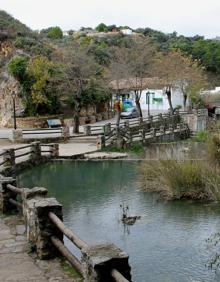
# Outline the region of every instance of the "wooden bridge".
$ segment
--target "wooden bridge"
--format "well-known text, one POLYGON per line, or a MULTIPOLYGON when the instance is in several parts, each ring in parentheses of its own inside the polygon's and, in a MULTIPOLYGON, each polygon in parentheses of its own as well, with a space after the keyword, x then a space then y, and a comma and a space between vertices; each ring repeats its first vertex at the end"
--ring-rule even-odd
POLYGON ((187 124, 184 123, 179 113, 172 114, 161 114, 154 116, 150 116, 146 118, 139 118, 132 120, 128 120, 121 122, 119 127, 116 127, 116 124, 108 123, 102 126, 92 126, 90 125, 84 126, 84 131, 85 135, 90 136, 98 136, 97 145, 99 149, 108 146, 114 146, 120 142, 122 146, 124 145, 126 146, 131 144, 134 142, 140 142, 145 145, 151 143, 161 141, 172 141, 189 138, 190 134, 190 131, 187 124))

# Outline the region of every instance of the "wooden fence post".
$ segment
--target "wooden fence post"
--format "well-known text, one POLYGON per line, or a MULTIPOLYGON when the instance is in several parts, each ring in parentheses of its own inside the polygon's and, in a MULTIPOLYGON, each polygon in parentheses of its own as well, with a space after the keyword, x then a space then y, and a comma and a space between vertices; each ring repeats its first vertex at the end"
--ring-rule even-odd
POLYGON ((11 177, 4 177, 0 179, 0 211, 1 209, 2 213, 6 213, 14 211, 18 211, 16 206, 10 203, 9 199, 16 200, 17 196, 17 193, 10 191, 12 190, 7 189, 7 185, 10 184, 16 186, 16 180, 11 177))
POLYGON ((3 156, 3 161, 5 161, 5 162, 4 166, 7 167, 12 168, 10 169, 14 169, 15 165, 15 153, 14 149, 8 149, 4 150, 5 154, 3 156))
POLYGON ((102 150, 105 146, 105 136, 100 135, 100 136, 97 137, 97 148, 98 150, 102 150))
POLYGON ((31 151, 30 160, 39 160, 41 157, 41 152, 40 141, 35 141, 37 142, 32 142, 31 145, 31 151))
POLYGON ((36 248, 37 254, 40 259, 47 259, 55 257, 59 255, 59 252, 53 244, 51 240, 51 236, 55 236, 61 241, 63 241, 63 234, 50 220, 48 215, 50 211, 56 214, 62 221, 62 205, 54 198, 41 198, 37 197, 35 198, 27 199, 25 206, 26 206, 26 215, 27 235, 28 239, 36 248))
POLYGON ((145 130, 143 129, 139 131, 139 133, 141 140, 142 143, 145 143, 145 130))
POLYGON ((64 126, 62 129, 62 133, 61 133, 63 138, 67 139, 68 138, 70 137, 70 133, 69 126, 64 126))
POLYGON ((156 136, 156 129, 155 128, 151 128, 150 131, 152 138, 155 138, 156 136))
POLYGON ((87 136, 91 136, 91 126, 90 125, 86 125, 85 127, 84 125, 84 134, 87 136))
POLYGON ((109 123, 105 124, 102 128, 103 128, 103 133, 104 135, 108 135, 110 133, 111 129, 111 123, 109 123))
POLYGON ((54 143, 53 145, 52 143, 52 150, 51 157, 57 158, 58 156, 59 158, 59 144, 58 143, 54 143))
MULTIPOLYGON (((82 256, 81 260, 84 267, 84 276, 85 281, 97 282, 100 281, 116 281, 111 278, 111 270, 116 269, 129 281, 131 281, 131 269, 128 262, 129 256, 123 251, 119 248, 113 244, 103 244, 88 246, 82 249, 82 256)), ((117 280, 120 281, 126 281, 124 280, 117 280)))

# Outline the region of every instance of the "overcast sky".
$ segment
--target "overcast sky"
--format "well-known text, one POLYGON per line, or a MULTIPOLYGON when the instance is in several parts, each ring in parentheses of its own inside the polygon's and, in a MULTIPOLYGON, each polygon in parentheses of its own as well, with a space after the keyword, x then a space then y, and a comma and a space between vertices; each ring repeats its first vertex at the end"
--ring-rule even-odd
POLYGON ((33 29, 40 29, 52 26, 59 26, 64 30, 72 29, 76 30, 83 26, 96 27, 101 21, 107 24, 126 25, 134 28, 141 27, 148 27, 169 33, 176 31, 180 34, 191 36, 198 34, 210 37, 220 36, 220 0, 107 0, 16 0, 0 0, 0 9, 6 11, 33 29))

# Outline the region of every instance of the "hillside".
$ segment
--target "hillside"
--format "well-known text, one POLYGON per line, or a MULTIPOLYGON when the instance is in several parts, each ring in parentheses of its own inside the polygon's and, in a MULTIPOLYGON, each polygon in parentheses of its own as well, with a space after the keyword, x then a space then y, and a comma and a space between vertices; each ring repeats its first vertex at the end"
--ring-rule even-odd
POLYGON ((0 33, 7 33, 7 34, 10 38, 14 38, 19 35, 25 36, 29 35, 29 36, 33 33, 30 28, 29 28, 18 20, 14 18, 4 11, 0 10, 0 33))

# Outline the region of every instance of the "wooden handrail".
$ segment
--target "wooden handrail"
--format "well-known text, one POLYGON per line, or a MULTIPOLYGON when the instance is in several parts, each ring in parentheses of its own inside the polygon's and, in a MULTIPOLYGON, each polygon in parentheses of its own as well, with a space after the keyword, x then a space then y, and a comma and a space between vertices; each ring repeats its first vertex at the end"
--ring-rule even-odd
POLYGON ((111 271, 111 276, 113 277, 116 282, 128 282, 130 281, 126 279, 118 270, 114 269, 111 271))
POLYGON ((71 264, 73 266, 77 269, 77 271, 83 275, 83 270, 81 262, 69 251, 66 247, 57 237, 53 236, 52 235, 51 240, 52 242, 59 251, 71 264))
POLYGON ((15 148, 14 147, 14 151, 16 151, 28 148, 32 147, 32 145, 26 145, 21 147, 15 148))
POLYGON ((23 129, 21 130, 25 132, 26 130, 27 132, 30 131, 49 131, 60 130, 64 128, 62 127, 58 127, 54 128, 37 128, 29 129, 31 128, 27 129, 23 129))
POLYGON ((9 201, 10 203, 16 206, 21 209, 23 208, 21 203, 18 202, 10 198, 9 201))
POLYGON ((22 157, 28 155, 32 153, 32 151, 30 151, 19 155, 15 155, 15 159, 16 158, 22 157))
POLYGON ((10 184, 7 184, 7 188, 13 192, 17 194, 22 194, 22 189, 19 188, 10 184))
POLYGON ((66 227, 62 221, 52 212, 48 212, 50 213, 48 215, 50 219, 62 233, 74 243, 80 250, 87 247, 88 245, 75 234, 74 235, 73 231, 66 227))
POLYGON ((0 157, 6 155, 8 153, 6 152, 0 152, 0 157))

